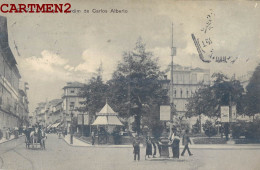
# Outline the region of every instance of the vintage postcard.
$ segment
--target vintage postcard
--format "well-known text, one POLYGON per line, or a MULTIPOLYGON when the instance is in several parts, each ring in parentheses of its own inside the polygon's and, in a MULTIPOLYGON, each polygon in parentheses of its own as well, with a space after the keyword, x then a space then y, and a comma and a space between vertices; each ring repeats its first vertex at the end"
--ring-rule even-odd
POLYGON ((194 169, 205 170, 255 170, 260 169, 260 22, 260 1, 213 1, 131 0, 1 0, 0 5, 0 169, 7 170, 122 170, 194 169))

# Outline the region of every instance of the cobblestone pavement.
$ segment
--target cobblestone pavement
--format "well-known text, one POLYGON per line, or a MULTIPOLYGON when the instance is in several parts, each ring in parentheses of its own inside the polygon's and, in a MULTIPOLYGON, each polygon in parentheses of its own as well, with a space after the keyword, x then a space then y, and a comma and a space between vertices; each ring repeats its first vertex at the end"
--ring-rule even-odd
POLYGON ((146 169, 153 170, 164 170, 171 169, 186 170, 201 169, 206 170, 215 169, 221 170, 223 169, 248 170, 260 169, 260 150, 258 149, 192 149, 193 156, 189 157, 187 154, 178 160, 170 159, 172 160, 144 160, 145 149, 141 148, 141 160, 138 162, 133 161, 132 148, 108 148, 86 147, 76 147, 68 145, 63 139, 58 139, 58 135, 49 135, 46 144, 46 150, 32 149, 25 149, 24 137, 1 144, 0 145, 0 169, 25 170, 72 170, 95 169, 99 170, 103 169, 108 170, 142 170, 146 169))

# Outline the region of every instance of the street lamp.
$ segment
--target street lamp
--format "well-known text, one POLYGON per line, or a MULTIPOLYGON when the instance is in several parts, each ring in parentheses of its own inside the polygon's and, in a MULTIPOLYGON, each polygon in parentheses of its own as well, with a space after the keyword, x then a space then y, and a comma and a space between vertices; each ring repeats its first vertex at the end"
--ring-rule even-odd
POLYGON ((74 105, 70 105, 71 114, 71 118, 70 129, 70 144, 73 144, 73 129, 72 125, 73 117, 73 113, 74 105))

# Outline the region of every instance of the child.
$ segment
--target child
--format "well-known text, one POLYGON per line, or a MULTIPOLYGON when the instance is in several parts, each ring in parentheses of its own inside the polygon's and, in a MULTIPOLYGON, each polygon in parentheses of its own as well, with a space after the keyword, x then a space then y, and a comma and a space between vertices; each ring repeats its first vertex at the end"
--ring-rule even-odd
POLYGON ((135 138, 133 144, 134 151, 133 149, 134 156, 134 160, 136 161, 136 154, 138 157, 138 162, 140 159, 140 142, 138 138, 135 138))

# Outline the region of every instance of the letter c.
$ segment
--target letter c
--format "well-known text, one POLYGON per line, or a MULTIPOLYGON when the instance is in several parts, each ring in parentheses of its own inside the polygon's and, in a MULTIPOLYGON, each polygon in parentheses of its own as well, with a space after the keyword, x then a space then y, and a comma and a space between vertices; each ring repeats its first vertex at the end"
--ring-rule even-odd
POLYGON ((5 6, 8 7, 8 4, 3 4, 2 3, 1 8, 0 10, 4 13, 7 13, 8 11, 9 10, 5 11, 2 9, 4 5, 5 6))

